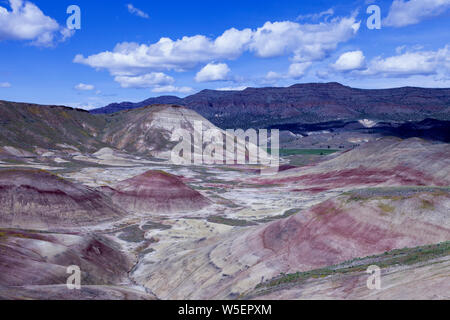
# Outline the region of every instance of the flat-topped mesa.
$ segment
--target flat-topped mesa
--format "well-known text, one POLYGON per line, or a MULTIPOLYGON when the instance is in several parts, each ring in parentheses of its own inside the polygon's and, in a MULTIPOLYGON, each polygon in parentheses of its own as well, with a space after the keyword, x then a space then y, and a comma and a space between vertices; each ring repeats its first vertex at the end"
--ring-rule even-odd
POLYGON ((155 171, 151 170, 132 178, 120 182, 112 189, 104 189, 106 193, 109 193, 114 202, 126 210, 137 212, 154 213, 170 213, 192 211, 199 210, 211 204, 209 200, 197 191, 184 184, 182 180, 178 177, 162 171, 155 171))
POLYGON ((91 225, 122 218, 126 213, 115 205, 103 194, 85 186, 68 181, 46 171, 31 169, 15 169, 13 170, 0 170, 0 227, 42 230, 66 228, 91 225))
POLYGON ((330 83, 306 83, 285 87, 250 88, 240 91, 227 91, 205 90, 181 99, 163 97, 159 97, 136 103, 113 104, 90 112, 99 113, 111 113, 119 110, 136 108, 155 103, 174 103, 185 106, 197 112, 220 128, 261 128, 277 125, 293 123, 316 123, 339 120, 358 120, 364 118, 372 120, 394 121, 421 121, 427 118, 446 120, 450 119, 449 101, 450 97, 450 89, 413 88, 412 87, 370 90, 353 88, 334 82, 330 83))

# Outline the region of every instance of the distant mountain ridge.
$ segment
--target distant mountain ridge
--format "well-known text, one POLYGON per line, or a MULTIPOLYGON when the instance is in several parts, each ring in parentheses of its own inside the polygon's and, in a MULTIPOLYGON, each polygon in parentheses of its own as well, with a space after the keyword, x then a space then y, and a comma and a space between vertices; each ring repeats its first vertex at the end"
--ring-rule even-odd
POLYGON ((167 104, 182 105, 183 99, 175 96, 160 96, 162 97, 150 98, 145 100, 141 102, 135 103, 131 102, 113 103, 105 107, 97 109, 91 110, 90 113, 95 114, 109 114, 119 112, 124 110, 133 109, 139 108, 151 105, 162 104, 167 104))
POLYGON ((127 109, 133 109, 152 104, 163 103, 172 103, 185 106, 195 111, 221 128, 233 128, 266 127, 274 125, 293 123, 317 123, 338 120, 354 120, 365 119, 403 121, 421 121, 427 118, 442 120, 450 120, 450 88, 435 89, 408 87, 389 89, 356 89, 333 82, 331 83, 320 83, 298 84, 288 87, 249 88, 242 91, 227 91, 205 90, 184 98, 166 96, 151 98, 141 102, 135 103, 128 102, 112 104, 99 109, 92 110, 91 113, 112 113, 127 109))

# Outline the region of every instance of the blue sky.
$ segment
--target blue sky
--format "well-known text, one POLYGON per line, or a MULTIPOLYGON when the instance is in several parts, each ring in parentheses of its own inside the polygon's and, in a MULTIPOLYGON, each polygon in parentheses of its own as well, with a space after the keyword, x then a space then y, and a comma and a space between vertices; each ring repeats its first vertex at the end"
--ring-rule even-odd
POLYGON ((0 99, 45 104, 60 104, 89 109, 120 101, 140 101, 153 96, 166 95, 186 96, 204 89, 242 89, 246 87, 285 86, 296 83, 337 81, 347 85, 363 88, 384 88, 404 86, 450 87, 450 0, 326 1, 178 1, 36 0, 0 0, 0 99), (81 30, 67 30, 67 6, 77 4, 81 10, 81 30), (366 8, 375 4, 381 9, 381 29, 368 29, 366 8))

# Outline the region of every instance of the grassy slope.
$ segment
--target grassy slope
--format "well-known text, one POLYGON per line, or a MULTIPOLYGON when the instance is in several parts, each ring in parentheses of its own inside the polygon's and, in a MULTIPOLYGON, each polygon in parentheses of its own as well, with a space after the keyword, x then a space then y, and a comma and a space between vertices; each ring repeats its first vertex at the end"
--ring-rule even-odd
POLYGON ((43 106, 0 101, 0 144, 6 146, 12 146, 31 151, 37 146, 49 149, 55 149, 57 144, 66 144, 74 146, 83 151, 92 151, 105 146, 96 136, 102 131, 105 124, 105 120, 103 116, 94 116, 85 111, 59 106, 43 106))
POLYGON ((382 269, 397 265, 412 265, 417 263, 426 262, 438 258, 450 255, 450 241, 442 243, 412 248, 406 248, 394 250, 380 255, 371 256, 363 258, 358 258, 336 265, 304 272, 300 272, 289 274, 284 274, 260 284, 249 294, 245 298, 255 297, 301 285, 311 278, 323 278, 334 275, 351 273, 356 272, 365 272, 369 266, 376 265, 382 269))

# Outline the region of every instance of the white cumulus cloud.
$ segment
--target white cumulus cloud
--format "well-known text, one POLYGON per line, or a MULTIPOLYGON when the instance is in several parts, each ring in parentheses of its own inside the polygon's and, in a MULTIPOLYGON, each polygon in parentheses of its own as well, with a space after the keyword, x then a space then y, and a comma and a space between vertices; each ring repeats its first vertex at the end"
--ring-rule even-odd
POLYGON ((169 70, 182 71, 195 68, 198 64, 221 60, 231 60, 239 58, 244 52, 251 52, 259 57, 266 58, 286 55, 291 56, 294 62, 308 62, 323 59, 336 49, 339 43, 347 41, 357 33, 360 23, 356 21, 355 16, 335 18, 328 22, 323 22, 316 24, 302 24, 288 21, 280 22, 267 22, 261 27, 254 30, 250 29, 240 30, 233 28, 227 30, 217 38, 212 39, 203 35, 187 36, 174 40, 167 38, 162 38, 157 42, 150 45, 126 42, 117 44, 112 51, 106 51, 85 57, 81 54, 76 55, 73 62, 84 64, 97 69, 106 69, 113 75, 136 75, 156 71, 169 70))
POLYGON ((342 54, 338 59, 332 66, 335 70, 340 71, 347 71, 356 70, 364 68, 365 64, 365 57, 362 51, 358 50, 357 51, 353 51, 347 52, 342 54))
POLYGON ((398 55, 385 58, 377 57, 370 62, 368 68, 360 73, 368 76, 369 75, 380 74, 386 76, 396 77, 401 76, 424 75, 428 75, 441 73, 449 75, 450 69, 450 50, 449 46, 444 47, 444 48, 433 51, 409 51, 398 55))
POLYGON ((147 88, 152 87, 156 85, 168 85, 174 83, 174 78, 160 72, 153 72, 139 76, 117 76, 113 79, 120 84, 122 88, 147 88))
POLYGON ((269 71, 266 75, 265 78, 265 82, 268 83, 274 83, 278 80, 283 79, 299 79, 303 77, 306 73, 306 72, 312 64, 312 62, 303 62, 301 63, 297 62, 291 64, 287 72, 280 73, 280 72, 269 71))
POLYGON ((196 74, 195 81, 198 82, 208 82, 215 81, 226 80, 229 73, 231 71, 227 64, 223 63, 219 63, 217 64, 213 63, 209 63, 204 67, 196 74))
POLYGON ((90 91, 95 89, 94 85, 88 84, 80 83, 75 86, 76 91, 77 90, 82 91, 90 91))
POLYGON ((403 0, 394 0, 391 6, 387 17, 382 21, 384 26, 401 27, 418 23, 427 18, 439 15, 443 13, 450 8, 450 0, 411 0, 407 1, 403 0))
POLYGON ((131 4, 127 4, 127 8, 129 12, 129 13, 133 14, 142 18, 149 19, 149 15, 143 11, 133 6, 135 5, 131 4))
POLYGON ((336 18, 327 23, 311 24, 301 24, 289 21, 279 22, 267 22, 263 27, 259 28, 254 32, 252 41, 249 46, 251 51, 255 52, 256 55, 263 58, 292 54, 295 62, 304 62, 320 60, 328 56, 329 53, 336 49, 339 43, 347 41, 359 30, 360 23, 356 21, 354 17, 349 18, 336 18))
POLYGON ((266 74, 265 79, 269 81, 273 81, 283 78, 283 75, 277 72, 271 71, 270 71, 266 74))
POLYGON ((10 10, 4 7, 0 6, 0 40, 27 40, 31 41, 33 45, 44 46, 50 46, 56 41, 63 41, 73 35, 73 31, 61 26, 53 19, 47 16, 34 4, 28 1, 18 0, 9 0, 10 10))
POLYGON ((294 63, 290 65, 287 76, 289 78, 297 79, 303 77, 305 74, 307 70, 311 65, 313 63, 309 62, 306 62, 302 63, 294 63))
POLYGON ((334 10, 335 9, 331 8, 330 9, 323 11, 319 13, 313 14, 299 15, 297 18, 297 20, 306 20, 317 21, 323 17, 325 17, 327 18, 333 15, 334 15, 334 10))

